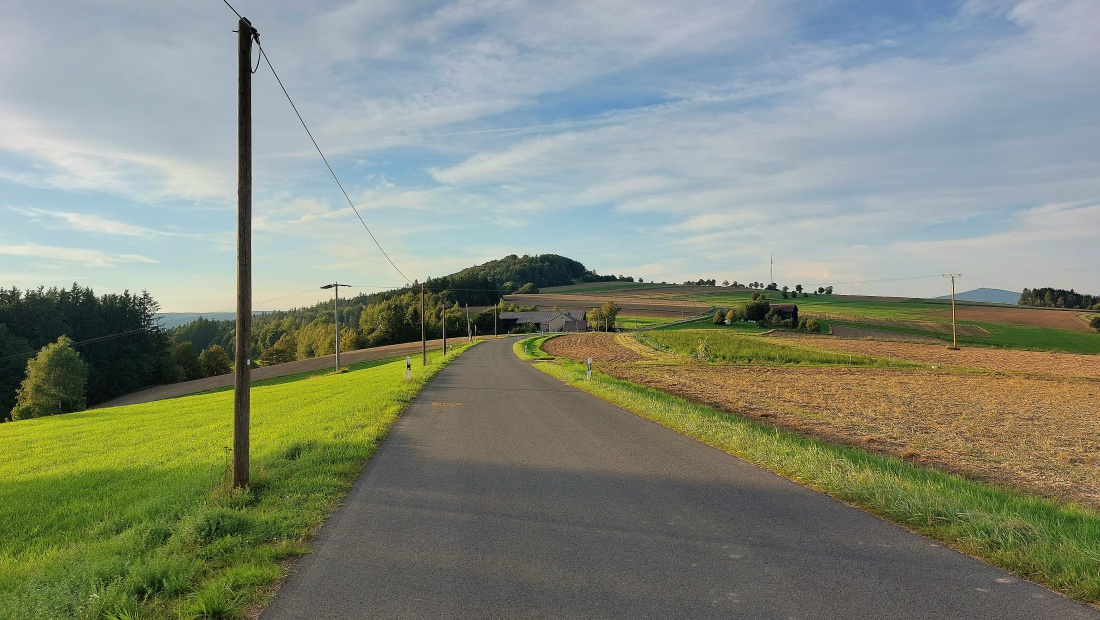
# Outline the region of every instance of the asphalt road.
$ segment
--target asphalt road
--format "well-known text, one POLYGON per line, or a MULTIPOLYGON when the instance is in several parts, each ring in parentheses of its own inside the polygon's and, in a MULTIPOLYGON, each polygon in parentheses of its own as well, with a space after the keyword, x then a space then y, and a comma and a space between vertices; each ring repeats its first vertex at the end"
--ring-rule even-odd
POLYGON ((306 618, 988 618, 1100 618, 1100 613, 563 385, 512 356, 509 339, 480 343, 439 374, 403 415, 333 518, 322 527, 311 554, 301 560, 261 619, 306 618))

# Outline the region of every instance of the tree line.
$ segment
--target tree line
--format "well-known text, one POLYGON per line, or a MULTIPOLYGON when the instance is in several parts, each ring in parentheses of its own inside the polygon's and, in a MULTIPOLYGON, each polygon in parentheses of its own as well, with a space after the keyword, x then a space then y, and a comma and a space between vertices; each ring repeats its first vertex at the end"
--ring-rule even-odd
POLYGON ((1066 290, 1047 287, 1032 289, 1024 289, 1017 304, 1025 306, 1078 309, 1100 311, 1100 296, 1076 293, 1073 289, 1066 290))
POLYGON ((0 421, 11 420, 20 386, 28 376, 28 363, 39 351, 64 339, 63 347, 75 350, 86 367, 85 397, 87 404, 96 404, 147 387, 179 380, 181 374, 171 355, 172 341, 154 320, 160 305, 146 292, 96 295, 93 290, 74 283, 71 289, 43 288, 23 291, 16 288, 0 289, 0 421))
MULTIPOLYGON (((0 422, 13 419, 12 411, 18 408, 23 418, 82 409, 147 387, 231 372, 235 345, 235 322, 200 318, 169 332, 156 323, 159 304, 146 292, 101 295, 74 283, 71 289, 0 289, 0 422), (68 395, 79 385, 79 395, 68 395)), ((338 309, 340 332, 337 337, 332 304, 326 301, 304 308, 254 315, 251 347, 254 364, 265 365, 334 354, 338 337, 342 351, 420 340, 421 326, 421 287, 418 282, 403 288, 355 296, 341 301, 338 309)), ((503 304, 502 295, 512 291, 537 292, 539 287, 617 280, 634 281, 624 276, 600 276, 577 261, 553 254, 511 256, 423 282, 425 336, 437 340, 445 330, 450 337, 493 333, 498 312, 535 309, 503 304)))

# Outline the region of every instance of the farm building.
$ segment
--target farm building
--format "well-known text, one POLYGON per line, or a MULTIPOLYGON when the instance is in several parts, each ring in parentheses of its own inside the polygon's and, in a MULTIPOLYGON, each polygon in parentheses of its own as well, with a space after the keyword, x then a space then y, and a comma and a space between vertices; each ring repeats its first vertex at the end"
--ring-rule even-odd
POLYGON ((547 312, 501 312, 500 317, 501 331, 508 332, 517 328, 534 325, 536 330, 542 332, 571 332, 587 330, 587 313, 582 311, 579 318, 571 312, 549 311, 547 312))
POLYGON ((771 305, 771 311, 774 311, 782 320, 792 320, 794 325, 798 325, 798 305, 790 304, 771 305))

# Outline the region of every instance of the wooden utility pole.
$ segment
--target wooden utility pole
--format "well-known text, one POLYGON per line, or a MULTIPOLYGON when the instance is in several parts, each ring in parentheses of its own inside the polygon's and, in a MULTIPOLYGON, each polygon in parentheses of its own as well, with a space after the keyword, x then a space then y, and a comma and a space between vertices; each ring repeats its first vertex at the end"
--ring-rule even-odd
POLYGON ((473 339, 473 335, 471 325, 469 310, 468 303, 466 305, 466 315, 468 327, 468 341, 472 343, 473 339))
POLYGON ((497 323, 498 322, 497 313, 498 306, 494 304, 494 337, 498 336, 498 332, 497 323))
POLYGON ((426 367, 426 342, 425 319, 425 299, 424 284, 421 282, 421 305, 420 312, 421 316, 422 346, 422 365, 426 367))
POLYGON ((951 283, 952 322, 952 327, 953 343, 951 349, 954 350, 958 350, 956 322, 955 299, 955 278, 963 274, 952 273, 950 274, 945 274, 945 277, 950 277, 951 283))
POLYGON ((335 294, 334 301, 335 346, 335 370, 339 373, 340 365, 339 355, 340 353, 340 336, 339 327, 338 304, 338 293, 339 287, 350 287, 350 285, 335 283, 319 287, 323 290, 328 289, 334 289, 335 294))
POLYGON ((237 258, 237 290, 234 381, 234 427, 232 484, 235 488, 247 487, 249 483, 250 372, 250 351, 252 319, 251 298, 251 189, 252 183, 251 147, 251 51, 253 38, 258 34, 247 19, 242 17, 239 22, 238 33, 238 231, 237 258))
POLYGON ((446 329, 446 312, 447 308, 445 300, 441 302, 442 314, 441 318, 442 322, 442 338, 443 352, 445 356, 447 352, 446 329))

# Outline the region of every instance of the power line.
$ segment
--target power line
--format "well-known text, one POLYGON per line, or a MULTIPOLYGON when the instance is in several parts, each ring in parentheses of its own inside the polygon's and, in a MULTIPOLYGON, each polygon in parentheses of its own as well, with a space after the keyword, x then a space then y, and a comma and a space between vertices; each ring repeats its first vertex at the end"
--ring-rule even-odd
POLYGON ((303 118, 273 66, 268 55, 257 38, 256 42, 262 57, 269 67, 283 92, 306 132, 336 183, 361 223, 383 255, 391 265, 409 284, 413 283, 397 266, 383 248, 366 223, 335 173, 333 169, 308 127, 303 118))
MULTIPOLYGON (((145 328, 139 328, 114 334, 106 335, 71 343, 71 346, 81 346, 135 334, 148 331, 145 328)), ((38 354, 38 350, 33 352, 23 353, 0 358, 0 362, 8 361, 16 359, 33 357, 38 354)))
POLYGON ((223 0, 227 7, 229 7, 231 11, 235 14, 236 14, 239 19, 244 19, 242 15, 227 1, 229 0, 223 0))

